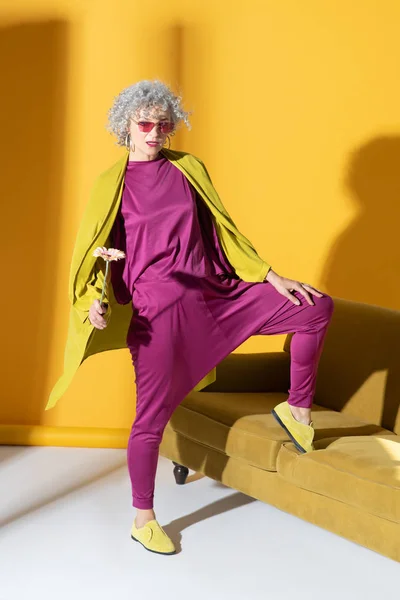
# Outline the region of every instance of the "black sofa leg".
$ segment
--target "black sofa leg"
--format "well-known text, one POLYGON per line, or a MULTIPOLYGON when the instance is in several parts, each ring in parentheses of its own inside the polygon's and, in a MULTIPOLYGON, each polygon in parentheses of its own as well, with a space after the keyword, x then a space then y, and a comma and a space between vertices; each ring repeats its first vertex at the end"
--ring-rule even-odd
POLYGON ((174 467, 173 474, 174 472, 175 479, 177 484, 181 485, 185 484, 187 478, 189 473, 189 469, 188 468, 173 461, 174 467))

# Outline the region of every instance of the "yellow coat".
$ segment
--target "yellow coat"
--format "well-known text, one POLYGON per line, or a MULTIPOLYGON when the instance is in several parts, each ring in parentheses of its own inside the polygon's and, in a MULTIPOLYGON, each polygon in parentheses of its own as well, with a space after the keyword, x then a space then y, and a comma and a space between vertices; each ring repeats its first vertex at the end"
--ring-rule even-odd
MULTIPOLYGON (((132 315, 132 304, 119 305, 115 299, 109 276, 106 286, 106 295, 103 301, 109 304, 107 328, 98 331, 90 322, 88 316, 89 309, 94 299, 100 299, 105 273, 105 263, 103 259, 93 257, 93 251, 99 246, 110 247, 110 234, 121 203, 125 172, 129 156, 127 151, 121 159, 97 178, 79 228, 72 257, 69 280, 69 299, 71 304, 68 333, 64 357, 64 371, 52 390, 45 410, 51 409, 65 392, 78 368, 86 358, 99 352, 127 347, 126 338, 132 315)), ((160 152, 181 171, 199 193, 212 214, 219 240, 226 257, 237 275, 246 282, 262 282, 271 266, 261 259, 252 245, 238 230, 222 203, 201 160, 188 153, 164 149, 160 152)), ((195 386, 195 390, 201 389, 215 380, 215 368, 195 386)))

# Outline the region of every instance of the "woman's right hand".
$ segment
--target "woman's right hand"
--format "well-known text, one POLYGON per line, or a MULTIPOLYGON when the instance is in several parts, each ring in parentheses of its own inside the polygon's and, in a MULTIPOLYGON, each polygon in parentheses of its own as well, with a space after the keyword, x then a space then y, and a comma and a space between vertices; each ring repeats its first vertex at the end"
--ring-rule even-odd
POLYGON ((108 324, 106 320, 102 315, 106 313, 107 309, 105 305, 100 305, 100 301, 97 299, 93 301, 93 302, 89 310, 89 321, 95 328, 100 329, 104 329, 108 324))

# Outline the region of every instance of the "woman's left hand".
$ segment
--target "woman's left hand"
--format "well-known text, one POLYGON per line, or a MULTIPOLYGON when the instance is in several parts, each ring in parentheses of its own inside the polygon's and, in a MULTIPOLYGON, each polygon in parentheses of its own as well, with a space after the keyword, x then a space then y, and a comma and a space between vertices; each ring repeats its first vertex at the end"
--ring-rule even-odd
POLYGON ((297 291, 302 294, 310 305, 315 305, 311 296, 314 295, 318 297, 323 297, 323 294, 311 286, 310 285, 286 278, 280 276, 271 269, 270 269, 265 279, 267 281, 281 294, 289 299, 293 303, 300 306, 300 302, 291 292, 297 291))

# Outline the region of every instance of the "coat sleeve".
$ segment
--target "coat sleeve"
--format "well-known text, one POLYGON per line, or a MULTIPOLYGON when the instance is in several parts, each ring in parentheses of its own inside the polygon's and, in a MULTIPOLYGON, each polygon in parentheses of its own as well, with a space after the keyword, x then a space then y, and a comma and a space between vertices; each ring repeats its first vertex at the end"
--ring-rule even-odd
MULTIPOLYGON (((74 307, 81 311, 88 312, 94 300, 100 300, 102 292, 105 275, 105 267, 99 265, 99 261, 101 261, 105 264, 104 259, 98 258, 96 262, 90 278, 86 283, 85 293, 74 301, 74 307)), ((109 300, 108 289, 110 278, 110 267, 105 288, 105 292, 103 298, 103 304, 109 306, 109 300)))
MULTIPOLYGON (((102 176, 99 176, 95 182, 88 202, 83 213, 76 237, 71 260, 69 280, 69 296, 70 302, 74 308, 83 313, 88 313, 90 307, 95 299, 100 299, 105 275, 105 262, 102 258, 91 257, 86 261, 85 265, 91 265, 89 277, 87 274, 89 269, 85 269, 81 272, 80 267, 85 258, 86 253, 91 246, 98 233, 100 224, 96 208, 96 194, 97 188, 101 186, 102 176)), ((109 283, 107 282, 103 299, 103 303, 109 305, 108 288, 109 283)), ((102 244, 98 244, 108 247, 109 238, 102 244)), ((108 282, 110 279, 110 272, 108 275, 108 282)), ((84 320, 88 315, 83 315, 84 320)))
MULTIPOLYGON (((106 264, 102 258, 92 256, 96 247, 110 247, 112 223, 115 219, 119 200, 122 193, 125 170, 129 155, 127 151, 124 156, 95 179, 88 202, 84 211, 77 234, 71 260, 68 292, 70 303, 79 313, 82 320, 86 320, 89 309, 95 299, 100 299, 105 276, 106 264)), ((114 301, 111 284, 111 267, 108 272, 103 302, 109 305, 107 314, 111 314, 111 306, 114 301)))
POLYGON ((217 218, 215 222, 218 236, 222 247, 230 263, 239 277, 246 281, 256 281, 261 282, 265 281, 267 275, 272 266, 259 256, 255 248, 249 240, 239 231, 230 215, 224 206, 214 186, 205 164, 198 157, 193 157, 200 165, 209 190, 208 197, 212 197, 212 201, 214 208, 217 213, 217 218))

